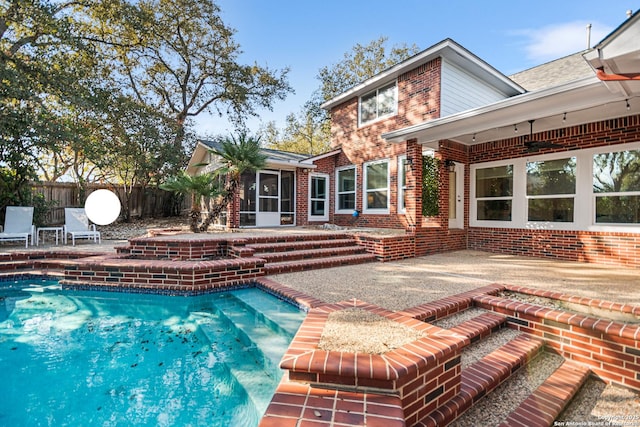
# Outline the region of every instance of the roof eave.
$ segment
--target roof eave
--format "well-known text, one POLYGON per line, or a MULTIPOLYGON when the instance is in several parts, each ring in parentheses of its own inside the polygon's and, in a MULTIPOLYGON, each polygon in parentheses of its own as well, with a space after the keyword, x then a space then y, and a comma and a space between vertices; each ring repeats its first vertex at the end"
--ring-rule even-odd
POLYGON ((618 99, 596 77, 592 76, 554 87, 527 93, 503 100, 484 106, 472 109, 395 131, 382 134, 382 138, 390 142, 402 142, 412 139, 416 139, 423 144, 448 139, 455 139, 462 135, 478 133, 491 129, 508 126, 540 118, 591 107, 601 103, 618 99))
POLYGON ((461 65, 465 68, 472 68, 483 73, 485 77, 490 76, 494 84, 501 86, 504 91, 509 91, 513 94, 526 92, 523 88, 498 71, 487 63, 451 39, 446 39, 400 63, 370 78, 322 104, 321 108, 329 111, 334 107, 348 100, 366 93, 396 78, 400 75, 434 59, 440 57, 450 59, 455 63, 460 65, 465 63, 469 66, 461 65))

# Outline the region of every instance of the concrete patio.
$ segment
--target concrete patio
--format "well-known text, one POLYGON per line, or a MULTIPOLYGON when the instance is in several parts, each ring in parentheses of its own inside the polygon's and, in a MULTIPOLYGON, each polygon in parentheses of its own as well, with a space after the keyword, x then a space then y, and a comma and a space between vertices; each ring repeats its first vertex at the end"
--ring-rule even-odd
MULTIPOLYGON (((275 276, 278 282, 327 302, 336 302, 356 298, 392 310, 400 310, 493 283, 518 285, 549 290, 591 298, 640 305, 640 270, 633 268, 508 255, 469 250, 464 250, 382 263, 371 263, 282 274, 275 276)), ((1 244, 0 253, 49 250, 56 251, 115 253, 115 247, 127 245, 127 240, 104 240, 100 245, 89 241, 78 241, 75 245, 56 245, 49 239, 39 246, 31 246, 27 249, 20 245, 1 244)), ((215 233, 216 237, 231 235, 235 237, 261 235, 274 233, 270 228, 232 233, 215 233)), ((285 232, 278 230, 280 234, 296 234, 323 233, 316 229, 294 228, 285 232)), ((183 234, 185 238, 193 238, 194 234, 183 234)), ((208 233, 199 236, 212 236, 208 233)))

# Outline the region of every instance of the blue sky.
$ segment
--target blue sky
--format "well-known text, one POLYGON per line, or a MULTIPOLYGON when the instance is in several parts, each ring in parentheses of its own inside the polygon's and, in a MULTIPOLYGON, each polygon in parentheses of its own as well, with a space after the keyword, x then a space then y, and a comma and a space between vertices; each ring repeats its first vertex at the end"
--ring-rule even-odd
MULTIPOLYGON (((388 46, 404 43, 425 49, 447 38, 451 38, 502 72, 508 75, 584 49, 587 45, 587 24, 592 24, 591 47, 625 20, 627 10, 636 10, 640 5, 627 0, 576 0, 500 1, 435 1, 421 0, 387 1, 321 0, 217 0, 224 23, 237 31, 235 37, 243 52, 240 59, 243 63, 257 63, 273 69, 290 68, 289 82, 296 92, 276 104, 273 111, 262 111, 259 118, 248 120, 248 126, 254 133, 262 122, 274 121, 282 128, 286 116, 292 112, 297 113, 320 83, 316 77, 319 69, 338 62, 357 43, 364 45, 381 36, 388 36, 388 46)), ((234 128, 224 119, 204 113, 196 119, 196 131, 201 136, 232 133, 234 128)))

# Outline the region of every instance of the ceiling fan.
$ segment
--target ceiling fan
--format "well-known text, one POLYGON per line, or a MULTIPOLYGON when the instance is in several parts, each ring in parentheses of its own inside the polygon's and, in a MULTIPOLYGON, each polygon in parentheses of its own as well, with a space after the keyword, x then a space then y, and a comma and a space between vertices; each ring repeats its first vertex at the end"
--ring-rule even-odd
POLYGON ((550 148, 560 148, 564 146, 549 141, 537 140, 533 140, 533 124, 536 120, 529 120, 530 128, 530 134, 528 140, 524 142, 527 152, 536 152, 541 149, 550 148))

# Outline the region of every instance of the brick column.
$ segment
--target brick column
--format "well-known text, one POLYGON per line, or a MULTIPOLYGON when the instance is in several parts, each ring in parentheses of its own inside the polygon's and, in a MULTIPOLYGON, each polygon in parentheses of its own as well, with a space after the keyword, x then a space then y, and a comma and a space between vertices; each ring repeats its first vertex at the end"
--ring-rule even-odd
POLYGON ((227 206, 227 227, 232 229, 240 227, 240 192, 238 187, 235 195, 231 202, 227 206))
POLYGON ((405 170, 406 178, 406 209, 407 231, 414 232, 422 225, 422 147, 418 144, 416 139, 411 139, 406 142, 406 153, 408 166, 405 170))

